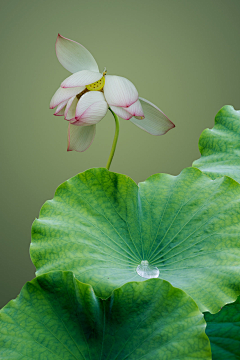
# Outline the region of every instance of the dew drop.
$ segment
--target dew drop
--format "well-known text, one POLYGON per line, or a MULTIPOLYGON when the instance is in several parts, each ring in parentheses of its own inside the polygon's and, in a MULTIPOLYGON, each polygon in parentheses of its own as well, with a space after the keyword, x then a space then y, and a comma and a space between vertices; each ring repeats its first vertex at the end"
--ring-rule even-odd
POLYGON ((144 260, 142 260, 140 265, 138 265, 136 270, 138 274, 139 275, 144 278, 150 279, 151 278, 157 278, 159 275, 159 269, 156 267, 149 265, 148 261, 144 260))

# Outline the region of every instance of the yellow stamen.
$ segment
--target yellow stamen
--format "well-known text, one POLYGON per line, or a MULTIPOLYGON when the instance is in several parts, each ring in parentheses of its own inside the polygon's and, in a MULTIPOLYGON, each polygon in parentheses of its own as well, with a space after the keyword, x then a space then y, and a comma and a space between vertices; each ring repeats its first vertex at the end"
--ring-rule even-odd
POLYGON ((87 85, 86 86, 87 89, 91 91, 98 91, 102 90, 105 84, 105 80, 104 75, 101 79, 91 84, 87 85))

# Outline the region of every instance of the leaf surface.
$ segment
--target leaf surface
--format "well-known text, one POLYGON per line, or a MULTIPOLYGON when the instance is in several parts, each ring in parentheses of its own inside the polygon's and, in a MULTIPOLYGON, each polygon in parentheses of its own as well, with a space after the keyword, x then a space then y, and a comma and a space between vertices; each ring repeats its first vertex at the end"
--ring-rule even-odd
POLYGON ((174 286, 186 291, 197 303, 202 311, 216 312, 226 303, 235 301, 240 291, 239 275, 240 271, 240 245, 239 241, 240 223, 240 184, 229 178, 219 178, 214 181, 194 168, 185 169, 180 175, 174 176, 163 174, 154 175, 138 186, 127 176, 110 172, 106 169, 96 168, 80 174, 63 183, 57 190, 53 200, 46 202, 42 207, 39 218, 33 223, 32 232, 31 257, 39 275, 54 270, 72 270, 80 281, 92 285, 97 295, 106 298, 117 288, 130 281, 142 281, 146 279, 137 274, 137 267, 144 261, 148 261, 149 265, 159 270, 159 278, 167 280, 174 286))
POLYGON ((240 360, 240 297, 238 297, 237 301, 231 304, 224 306, 222 310, 216 314, 213 315, 208 313, 205 314, 205 319, 207 322, 207 327, 206 332, 210 340, 211 344, 212 352, 212 356, 213 360, 240 360))
POLYGON ((199 144, 199 149, 201 154, 201 158, 193 162, 193 166, 201 170, 213 179, 226 175, 240 182, 240 111, 236 111, 232 106, 227 105, 220 109, 215 118, 215 124, 213 129, 205 129, 200 137, 199 144))
POLYGON ((4 360, 47 360, 113 360, 160 359, 164 360, 195 359, 211 360, 210 342, 205 333, 206 324, 203 317, 194 301, 182 291, 171 286, 168 282, 157 279, 151 279, 141 283, 131 282, 114 291, 111 297, 105 301, 96 297, 91 286, 83 284, 76 280, 72 272, 62 272, 43 274, 25 285, 17 299, 10 302, 0 312, 0 358, 4 360))

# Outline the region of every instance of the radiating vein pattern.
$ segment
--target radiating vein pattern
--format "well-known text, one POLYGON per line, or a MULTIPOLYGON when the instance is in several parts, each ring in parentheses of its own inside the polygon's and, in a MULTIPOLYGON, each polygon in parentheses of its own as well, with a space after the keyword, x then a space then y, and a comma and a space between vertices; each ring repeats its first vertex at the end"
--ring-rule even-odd
POLYGON ((147 360, 163 359, 167 360, 194 359, 211 360, 210 342, 205 333, 206 324, 202 315, 193 300, 181 290, 172 287, 168 282, 158 279, 152 279, 145 282, 131 282, 114 291, 110 298, 104 301, 96 296, 91 286, 78 282, 72 272, 64 272, 59 271, 41 275, 24 286, 18 298, 12 301, 0 311, 0 360, 106 360, 134 360, 143 358, 147 360))
POLYGON ((169 281, 176 287, 183 289, 196 301, 202 311, 217 312, 225 303, 234 301, 240 292, 239 274, 240 270, 240 244, 239 240, 240 224, 240 184, 228 177, 212 180, 196 168, 187 168, 179 175, 156 174, 137 186, 129 177, 98 168, 89 170, 72 178, 61 185, 57 190, 53 200, 46 202, 41 210, 39 218, 33 223, 32 232, 31 257, 37 269, 37 275, 54 270, 72 270, 79 280, 92 285, 97 295, 104 298, 109 297, 113 290, 132 280, 145 281, 136 271, 143 260, 159 270, 159 278, 169 281))

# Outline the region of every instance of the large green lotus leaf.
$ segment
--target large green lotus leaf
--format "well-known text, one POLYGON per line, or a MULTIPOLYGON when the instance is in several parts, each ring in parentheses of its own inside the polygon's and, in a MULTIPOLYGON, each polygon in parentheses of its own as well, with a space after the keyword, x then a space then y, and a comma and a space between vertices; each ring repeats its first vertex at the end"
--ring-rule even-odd
POLYGON ((204 130, 200 137, 199 144, 199 149, 202 157, 193 163, 193 166, 198 168, 213 179, 226 175, 231 177, 240 183, 240 111, 236 111, 232 106, 224 106, 217 114, 215 118, 215 124, 213 128, 204 130))
POLYGON ((74 277, 72 272, 62 272, 58 271, 42 275, 25 285, 17 299, 10 302, 0 313, 0 358, 6 360, 13 359, 30 360, 60 359, 69 360, 79 359, 92 360, 100 359, 117 360, 130 360, 143 359, 148 360, 211 359, 210 343, 205 333, 206 323, 195 302, 181 290, 172 287, 170 283, 157 279, 151 279, 144 282, 131 282, 114 291, 110 298, 104 301, 96 297, 91 286, 81 283, 74 277))
POLYGON ((229 304, 224 307, 219 313, 213 315, 208 313, 205 314, 205 319, 207 322, 207 327, 206 332, 209 338, 211 343, 212 353, 213 360, 240 360, 240 296, 235 303, 229 304))
POLYGON ((130 281, 142 281, 146 279, 137 274, 143 271, 145 277, 158 277, 167 280, 174 286, 183 289, 196 301, 202 311, 216 312, 226 303, 235 301, 240 291, 239 273, 240 269, 240 184, 229 178, 221 178, 214 181, 194 168, 185 169, 179 176, 160 174, 154 175, 138 186, 127 176, 110 172, 106 169, 96 168, 80 174, 63 183, 57 190, 53 200, 45 202, 41 210, 39 219, 33 223, 32 232, 31 257, 37 269, 37 275, 55 270, 71 270, 80 281, 92 285, 97 295, 106 298, 115 289, 130 281), (137 268, 143 261, 148 261, 149 265, 144 267, 137 273, 137 268))

